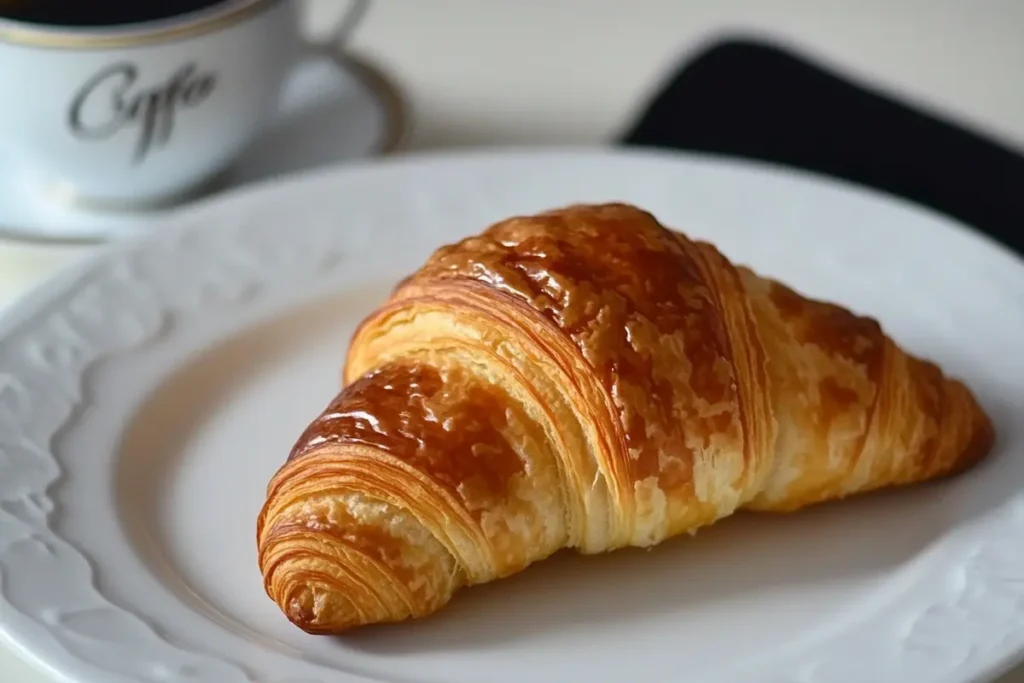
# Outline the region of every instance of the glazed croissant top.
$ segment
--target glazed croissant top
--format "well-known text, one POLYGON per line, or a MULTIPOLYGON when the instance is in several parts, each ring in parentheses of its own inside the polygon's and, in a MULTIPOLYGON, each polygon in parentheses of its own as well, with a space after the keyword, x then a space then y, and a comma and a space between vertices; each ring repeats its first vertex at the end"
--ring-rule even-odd
POLYGON ((258 524, 259 561, 268 593, 293 623, 312 633, 338 632, 357 625, 426 616, 444 606, 459 587, 505 577, 565 547, 592 554, 627 546, 648 546, 723 518, 740 509, 786 511, 864 491, 930 479, 963 470, 990 452, 993 426, 967 389, 931 364, 903 353, 874 321, 831 304, 813 301, 729 261, 713 247, 666 228, 648 213, 625 204, 574 207, 500 222, 478 235, 440 249, 361 325, 351 343, 341 392, 299 438, 288 461, 271 481, 258 524))

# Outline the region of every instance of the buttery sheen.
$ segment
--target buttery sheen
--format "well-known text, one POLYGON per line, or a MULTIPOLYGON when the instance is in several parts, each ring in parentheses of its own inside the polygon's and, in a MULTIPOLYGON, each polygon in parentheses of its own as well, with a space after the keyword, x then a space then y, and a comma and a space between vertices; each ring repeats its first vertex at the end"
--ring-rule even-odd
POLYGON ((908 356, 887 337, 877 322, 832 304, 813 300, 730 262, 714 247, 664 227, 651 214, 624 204, 578 205, 503 221, 472 237, 437 250, 356 332, 347 356, 342 391, 300 436, 287 462, 271 480, 257 530, 259 561, 268 594, 295 625, 311 633, 337 633, 357 626, 426 616, 442 608, 459 588, 503 578, 566 547, 592 555, 627 546, 649 546, 708 525, 741 509, 782 512, 871 490, 919 482, 960 472, 989 454, 994 438, 993 426, 966 387, 929 362, 908 356))

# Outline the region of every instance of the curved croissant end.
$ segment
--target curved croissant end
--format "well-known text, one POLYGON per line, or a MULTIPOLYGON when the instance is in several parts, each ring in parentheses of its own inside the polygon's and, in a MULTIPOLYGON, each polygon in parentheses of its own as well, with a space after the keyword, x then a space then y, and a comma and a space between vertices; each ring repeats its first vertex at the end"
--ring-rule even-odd
POLYGON ((259 560, 267 592, 294 624, 312 633, 337 633, 356 626, 426 616, 440 609, 460 587, 504 578, 564 547, 595 554, 626 546, 648 546, 711 523, 741 508, 782 511, 869 490, 931 479, 964 469, 988 453, 994 437, 990 422, 963 384, 946 379, 936 366, 903 354, 874 321, 829 304, 816 302, 727 261, 715 248, 664 228, 649 214, 628 205, 577 206, 499 223, 479 235, 439 249, 354 335, 345 370, 345 387, 299 439, 288 461, 273 478, 257 525, 259 560))

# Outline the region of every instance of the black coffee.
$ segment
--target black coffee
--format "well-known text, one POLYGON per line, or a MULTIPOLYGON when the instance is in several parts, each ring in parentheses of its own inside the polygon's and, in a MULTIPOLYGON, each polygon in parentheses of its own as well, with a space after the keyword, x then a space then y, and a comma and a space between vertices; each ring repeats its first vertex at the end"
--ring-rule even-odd
POLYGON ((32 23, 62 26, 106 26, 127 24, 165 19, 233 0, 0 0, 0 17, 32 23))

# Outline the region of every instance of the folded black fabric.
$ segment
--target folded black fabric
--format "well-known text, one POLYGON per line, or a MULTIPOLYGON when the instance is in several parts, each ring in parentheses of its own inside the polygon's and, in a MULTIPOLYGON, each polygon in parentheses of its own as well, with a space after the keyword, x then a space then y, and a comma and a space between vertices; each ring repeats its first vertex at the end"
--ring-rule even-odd
POLYGON ((1024 255, 1024 158, 1008 147, 845 78, 793 50, 755 40, 731 39, 714 44, 682 65, 620 140, 621 144, 705 151, 775 162, 846 179, 932 208, 984 232, 1024 255))

